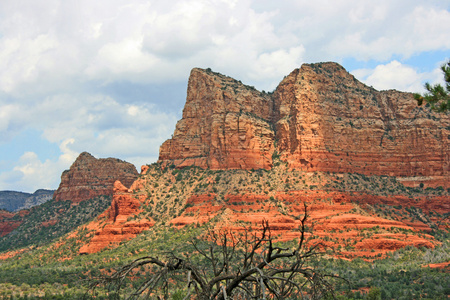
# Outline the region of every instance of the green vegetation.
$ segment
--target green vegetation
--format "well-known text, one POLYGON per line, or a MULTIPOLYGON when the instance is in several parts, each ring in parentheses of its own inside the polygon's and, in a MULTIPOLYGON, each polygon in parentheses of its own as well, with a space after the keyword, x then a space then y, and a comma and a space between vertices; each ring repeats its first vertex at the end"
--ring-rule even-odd
MULTIPOLYGON (((80 244, 76 241, 84 234, 71 238, 64 237, 61 241, 67 241, 63 246, 55 244, 26 251, 13 258, 2 261, 0 272, 0 299, 15 295, 13 299, 79 299, 86 293, 90 280, 112 272, 140 257, 147 255, 162 257, 169 252, 180 253, 193 252, 188 246, 190 241, 201 234, 205 227, 190 226, 180 230, 164 227, 143 233, 133 240, 121 244, 118 248, 105 250, 95 254, 78 256, 77 252, 80 244), (66 253, 68 260, 60 260, 62 251, 66 253)), ((450 261, 450 235, 446 234, 443 244, 433 250, 429 249, 408 247, 389 254, 386 258, 367 262, 359 258, 350 261, 334 258, 328 255, 311 259, 310 264, 321 268, 325 273, 338 274, 349 281, 348 283, 338 281, 335 285, 338 299, 369 299, 363 291, 369 289, 378 289, 382 299, 446 299, 450 293, 450 276, 448 270, 432 269, 424 266, 431 263, 450 261)), ((137 268, 134 273, 133 280, 126 279, 123 292, 131 291, 149 278, 151 270, 147 268, 137 268)), ((95 290, 98 299, 108 299, 106 288, 99 288, 95 290)), ((184 284, 173 291, 173 296, 186 293, 184 284)), ((277 246, 291 248, 293 244, 288 242, 277 246)))
MULTIPOLYGON (((41 247, 32 247, 12 258, 2 261, 0 272, 0 299, 14 295, 14 299, 20 299, 20 295, 29 299, 81 299, 86 292, 91 278, 96 278, 107 272, 111 272, 118 267, 131 261, 136 258, 148 253, 159 254, 161 255, 167 251, 174 251, 200 233, 202 229, 190 227, 185 230, 177 231, 171 228, 161 228, 154 231, 147 231, 131 241, 122 243, 118 248, 102 251, 98 253, 89 255, 78 255, 78 251, 87 232, 82 230, 74 237, 69 238, 65 236, 55 243, 41 247)), ((103 291, 98 291, 102 296, 96 299, 108 299, 103 291)), ((147 273, 143 272, 142 277, 147 273)))
POLYGON ((432 269, 426 266, 426 264, 450 260, 450 248, 449 235, 447 235, 447 240, 440 246, 433 250, 427 249, 420 249, 412 247, 407 247, 389 254, 387 258, 376 260, 371 263, 358 258, 350 261, 333 259, 323 260, 320 262, 328 272, 336 272, 351 282, 351 288, 353 292, 349 293, 346 285, 341 284, 336 288, 348 297, 342 299, 378 299, 376 298, 369 298, 362 293, 363 288, 375 288, 379 291, 381 299, 402 299, 406 300, 413 299, 448 299, 450 292, 450 278, 449 269, 445 270, 441 269, 432 269))
POLYGON ((131 283, 135 291, 131 293, 127 291, 121 294, 132 299, 138 299, 142 295, 150 293, 161 299, 168 299, 172 296, 181 294, 190 299, 189 295, 198 300, 255 299, 294 299, 306 293, 313 299, 319 299, 334 295, 333 287, 336 276, 323 273, 319 265, 309 263, 314 257, 320 256, 319 245, 307 245, 305 223, 308 215, 305 207, 305 213, 301 221, 301 225, 298 231, 298 241, 289 243, 290 247, 285 247, 276 242, 276 237, 272 236, 268 222, 263 222, 258 230, 250 232, 248 227, 242 227, 242 231, 238 232, 226 230, 206 229, 205 235, 182 244, 174 251, 167 251, 163 258, 152 254, 139 258, 124 266, 110 276, 108 275, 91 285, 92 289, 99 285, 106 285, 110 293, 119 296, 123 289, 129 290, 127 286, 127 281, 132 278, 141 277, 141 270, 150 269, 149 274, 145 274, 144 281, 139 284, 131 283))
POLYGON ((445 87, 439 84, 433 86, 428 82, 424 85, 427 91, 424 95, 416 94, 414 96, 417 101, 419 106, 425 102, 431 106, 431 109, 435 110, 439 112, 445 112, 450 111, 450 60, 447 63, 441 66, 441 69, 444 74, 445 87))

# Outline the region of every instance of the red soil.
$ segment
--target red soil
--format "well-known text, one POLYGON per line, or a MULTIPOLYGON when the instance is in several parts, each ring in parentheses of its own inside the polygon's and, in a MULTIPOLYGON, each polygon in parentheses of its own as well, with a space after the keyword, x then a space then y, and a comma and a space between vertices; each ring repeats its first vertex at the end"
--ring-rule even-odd
POLYGON ((433 268, 448 269, 448 272, 450 272, 450 261, 448 262, 447 262, 432 264, 426 265, 425 267, 433 268))

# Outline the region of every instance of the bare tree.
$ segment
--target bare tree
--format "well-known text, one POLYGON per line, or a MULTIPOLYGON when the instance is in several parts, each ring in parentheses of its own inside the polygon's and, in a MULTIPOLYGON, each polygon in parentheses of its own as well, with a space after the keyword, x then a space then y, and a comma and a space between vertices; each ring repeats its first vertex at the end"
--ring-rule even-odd
POLYGON ((279 247, 271 233, 269 221, 263 221, 257 229, 239 231, 227 230, 208 230, 205 235, 191 241, 192 252, 179 254, 174 252, 167 253, 163 259, 153 256, 142 257, 124 266, 115 273, 94 283, 91 287, 95 287, 99 284, 105 284, 118 295, 126 280, 138 267, 147 266, 151 268, 151 275, 125 299, 169 299, 170 294, 176 290, 175 285, 179 288, 182 282, 183 298, 179 299, 217 300, 238 299, 322 299, 325 295, 334 298, 333 286, 330 280, 338 276, 327 275, 318 270, 311 262, 313 257, 322 254, 319 250, 319 243, 308 247, 306 235, 307 208, 305 204, 305 215, 300 219, 299 236, 297 242, 290 248, 279 247))

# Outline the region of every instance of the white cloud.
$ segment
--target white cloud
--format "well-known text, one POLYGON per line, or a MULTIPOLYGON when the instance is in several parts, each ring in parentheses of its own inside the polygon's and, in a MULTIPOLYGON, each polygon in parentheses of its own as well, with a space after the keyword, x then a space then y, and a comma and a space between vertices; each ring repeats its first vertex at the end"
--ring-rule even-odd
POLYGON ((361 72, 356 69, 353 73, 359 78, 363 78, 365 83, 372 86, 378 90, 395 89, 406 91, 418 91, 421 86, 421 76, 411 67, 403 65, 399 62, 395 60, 385 65, 379 65, 373 70, 364 70, 368 74, 363 77, 361 72))
POLYGON ((17 166, 12 170, 22 174, 19 182, 15 182, 15 185, 23 186, 23 190, 32 191, 41 188, 46 188, 50 189, 55 187, 55 178, 58 183, 63 170, 72 164, 78 155, 77 152, 70 149, 69 145, 73 143, 74 139, 66 139, 60 145, 60 149, 62 153, 56 161, 48 159, 44 161, 40 160, 36 153, 32 152, 25 152, 20 158, 17 166))
MULTIPOLYGON (((443 9, 439 9, 432 7, 417 6, 410 15, 406 16, 410 18, 408 23, 411 27, 407 28, 412 31, 411 38, 409 46, 414 49, 411 51, 426 51, 444 48, 445 49, 450 49, 450 11, 443 9), (415 37, 415 40, 411 39, 415 37)), ((447 9, 448 7, 448 0, 447 2, 447 9)))
POLYGON ((50 52, 57 47, 58 42, 50 37, 49 35, 42 34, 30 39, 22 40, 19 38, 14 38, 4 39, 0 49, 0 69, 8 72, 2 72, 0 76, 0 89, 5 92, 9 93, 14 91, 19 85, 21 83, 36 81, 40 71, 54 68, 53 63, 50 58, 50 52))
POLYGON ((10 129, 10 124, 15 115, 19 114, 19 109, 17 105, 10 104, 6 104, 1 106, 0 115, 0 132, 6 135, 10 129))
POLYGON ((152 156, 156 155, 155 143, 162 143, 173 131, 176 121, 176 116, 158 111, 154 105, 142 103, 138 104, 121 104, 111 97, 100 95, 93 95, 77 98, 65 95, 58 95, 47 99, 42 105, 35 106, 33 119, 37 119, 43 116, 51 117, 43 129, 43 135, 49 142, 59 143, 68 137, 74 139, 72 147, 79 152, 90 151, 95 155, 103 156, 114 154, 125 159, 128 156, 132 156, 138 153, 147 153, 152 156))
POLYGON ((61 166, 64 167, 72 164, 77 157, 79 153, 77 152, 72 150, 69 146, 75 143, 75 141, 72 137, 67 139, 63 140, 60 145, 60 149, 62 153, 60 156, 58 161, 61 166))
POLYGON ((108 83, 118 80, 130 80, 136 82, 158 82, 184 79, 191 68, 200 65, 216 68, 226 66, 224 73, 240 60, 245 64, 234 70, 236 75, 240 73, 245 81, 247 74, 256 74, 257 62, 260 55, 278 50, 284 47, 293 48, 300 46, 290 42, 291 32, 278 37, 270 20, 278 13, 276 11, 256 13, 251 7, 251 1, 196 1, 151 2, 143 1, 116 1, 112 3, 100 0, 96 5, 85 0, 76 5, 70 1, 57 3, 46 13, 39 9, 34 12, 28 9, 22 10, 7 5, 3 7, 5 20, 0 23, 0 32, 3 36, 0 40, 0 57, 4 63, 0 66, 1 90, 17 96, 27 96, 31 91, 44 93, 81 88, 85 80, 95 80, 108 83))
POLYGON ((66 140, 61 143, 60 148, 62 153, 57 160, 49 160, 41 161, 36 153, 32 152, 26 152, 22 155, 14 168, 10 171, 0 173, 0 190, 17 190, 31 192, 41 188, 54 189, 59 182, 62 171, 75 160, 78 155, 67 146, 74 141, 72 140, 66 140))
POLYGON ((437 83, 442 81, 442 74, 439 68, 434 69, 432 72, 425 72, 421 73, 412 67, 401 63, 395 60, 386 64, 381 64, 373 69, 361 69, 352 71, 353 75, 365 83, 379 90, 396 89, 401 91, 414 92, 423 92, 423 85, 426 80, 432 83, 437 83))
POLYGON ((406 58, 421 51, 428 51, 450 48, 450 15, 447 2, 408 0, 391 1, 387 0, 373 1, 355 1, 349 0, 330 2, 325 0, 311 1, 302 0, 298 1, 291 0, 280 8, 282 12, 274 22, 278 23, 277 32, 290 33, 294 35, 301 44, 305 46, 307 60, 311 61, 334 60, 338 61, 346 57, 353 57, 360 60, 378 60, 385 61, 391 59, 394 54, 406 58))
POLYGON ((268 53, 263 53, 258 57, 256 66, 254 70, 249 75, 250 79, 258 80, 262 78, 276 78, 269 86, 268 90, 273 90, 278 84, 280 80, 284 76, 288 74, 300 65, 303 59, 303 56, 305 51, 304 47, 300 46, 298 47, 294 47, 287 50, 282 49, 278 50, 268 53))
POLYGON ((60 155, 58 159, 40 160, 36 153, 30 152, 24 153, 13 169, 0 171, 0 189, 19 189, 12 186, 20 187, 22 190, 31 191, 35 188, 57 188, 62 171, 69 168, 80 152, 87 151, 97 157, 117 157, 133 163, 139 168, 142 164, 155 162, 158 157, 159 145, 170 136, 174 129, 176 121, 175 115, 160 112, 152 104, 122 104, 110 97, 102 95, 89 95, 76 97, 72 95, 57 95, 47 98, 43 101, 27 107, 19 104, 14 106, 0 106, 0 112, 5 112, 9 119, 1 119, 1 135, 7 134, 12 126, 20 126, 17 131, 29 128, 43 132, 42 136, 50 143, 60 145, 60 155))
POLYGON ((122 78, 128 74, 128 78, 135 78, 136 76, 149 70, 158 62, 158 59, 152 55, 147 53, 143 53, 141 47, 142 42, 140 40, 132 39, 128 39, 115 43, 109 43, 100 48, 97 56, 93 61, 93 63, 86 68, 85 72, 88 77, 92 79, 101 79, 104 81, 109 81, 122 78))
POLYGON ((82 89, 85 82, 91 80, 110 83, 119 80, 149 83, 184 79, 193 66, 211 67, 239 78, 267 84, 280 80, 278 72, 269 73, 260 71, 268 68, 270 53, 285 52, 300 48, 304 49, 301 57, 294 61, 298 64, 305 61, 341 60, 347 56, 363 60, 375 59, 385 61, 396 55, 407 57, 419 52, 450 48, 450 13, 443 4, 407 0, 395 1, 341 1, 331 4, 327 1, 288 1, 275 4, 269 2, 180 0, 171 2, 135 0, 95 1, 55 1, 23 1, 15 7, 10 0, 0 6, 3 12, 0 27, 0 89, 14 95, 27 95, 31 93, 82 89))

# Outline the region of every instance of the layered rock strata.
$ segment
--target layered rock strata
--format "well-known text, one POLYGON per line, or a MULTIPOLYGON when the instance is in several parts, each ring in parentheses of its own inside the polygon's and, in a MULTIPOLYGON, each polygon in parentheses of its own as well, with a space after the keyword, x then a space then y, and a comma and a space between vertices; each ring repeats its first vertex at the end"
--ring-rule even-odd
POLYGON ((322 171, 384 175, 412 178, 423 177, 431 177, 440 182, 445 177, 448 183, 450 168, 450 120, 448 115, 431 113, 428 109, 418 108, 412 94, 392 90, 379 92, 362 84, 340 66, 334 63, 305 65, 294 71, 280 83, 274 94, 275 110, 274 120, 279 151, 283 160, 288 162, 291 167, 311 171, 322 171))
MULTIPOLYGON (((414 224, 399 218, 395 220, 372 215, 365 215, 355 212, 359 207, 352 198, 357 196, 339 192, 309 191, 291 191, 287 193, 276 193, 276 200, 272 200, 266 195, 248 193, 244 195, 224 195, 224 203, 218 203, 216 194, 195 195, 187 199, 187 207, 181 215, 171 220, 170 224, 178 228, 191 224, 203 224, 214 218, 216 228, 227 229, 235 231, 258 228, 262 220, 268 221, 272 235, 279 241, 289 241, 299 237, 298 229, 301 224, 300 220, 304 213, 304 203, 307 205, 310 217, 307 226, 313 228, 313 236, 307 232, 309 243, 320 243, 332 250, 340 247, 348 249, 340 251, 340 255, 347 257, 355 257, 360 256, 373 257, 411 245, 418 247, 434 248, 439 243, 430 235, 424 233, 432 229, 423 223, 414 224)), ((433 198, 426 201, 433 204, 433 208, 439 207, 439 198, 433 198)), ((393 199, 390 204, 397 203, 393 199)), ((404 206, 409 203, 403 202, 404 206)))
POLYGON ((135 166, 127 162, 115 158, 97 159, 87 152, 82 152, 72 165, 69 170, 64 171, 61 176, 61 182, 53 197, 58 201, 63 200, 69 200, 75 203, 85 200, 94 198, 103 195, 113 195, 113 185, 116 180, 120 180, 124 185, 129 187, 135 180, 138 176, 135 166))
POLYGON ((271 120, 273 114, 272 109, 272 100, 269 94, 262 93, 231 78, 207 70, 193 69, 189 79, 186 103, 183 112, 183 118, 177 123, 173 138, 163 143, 160 149, 160 161, 171 161, 179 167, 194 165, 214 169, 249 169, 270 168, 272 163, 272 154, 274 150, 274 133, 271 120))
POLYGON ((79 251, 80 254, 85 254, 94 253, 108 247, 115 247, 122 241, 131 239, 143 231, 148 229, 153 226, 155 222, 150 219, 131 220, 135 215, 139 213, 139 209, 141 205, 140 201, 132 197, 131 191, 123 185, 119 180, 114 183, 113 198, 110 208, 101 215, 99 216, 97 221, 89 224, 90 228, 96 231, 94 235, 88 244, 82 246, 79 251))
POLYGON ((233 79, 207 70, 193 69, 189 80, 186 104, 183 113, 183 118, 178 122, 173 136, 160 147, 160 162, 181 167, 193 165, 213 169, 270 169, 273 165, 273 158, 279 158, 292 168, 307 171, 326 171, 338 173, 357 173, 369 175, 386 175, 400 177, 406 185, 416 185, 423 182, 430 185, 450 187, 450 115, 431 112, 426 108, 418 107, 412 94, 393 90, 378 91, 361 83, 337 63, 304 64, 287 76, 279 85, 273 94, 262 93, 233 79))

